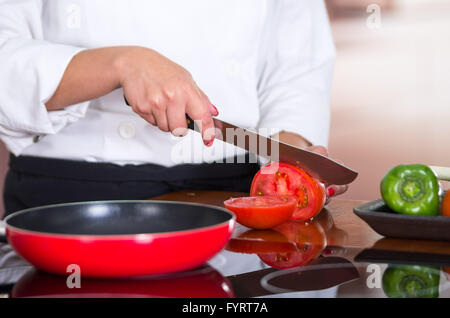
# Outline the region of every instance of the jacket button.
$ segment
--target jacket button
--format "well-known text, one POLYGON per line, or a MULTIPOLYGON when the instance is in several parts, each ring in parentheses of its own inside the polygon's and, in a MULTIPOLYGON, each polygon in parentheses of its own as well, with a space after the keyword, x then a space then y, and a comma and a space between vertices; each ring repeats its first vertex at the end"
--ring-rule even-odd
POLYGON ((119 134, 122 138, 129 139, 135 137, 136 133, 136 130, 135 125, 129 122, 124 122, 120 124, 119 127, 118 132, 119 130, 119 134))

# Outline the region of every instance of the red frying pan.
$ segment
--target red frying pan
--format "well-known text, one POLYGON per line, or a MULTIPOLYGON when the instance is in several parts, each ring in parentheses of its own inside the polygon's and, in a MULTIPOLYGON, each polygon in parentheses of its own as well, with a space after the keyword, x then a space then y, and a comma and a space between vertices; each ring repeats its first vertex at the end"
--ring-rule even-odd
POLYGON ((83 277, 125 277, 169 273, 192 269, 203 264, 224 248, 229 240, 235 224, 235 216, 223 208, 198 204, 161 201, 104 201, 98 202, 71 203, 40 207, 17 212, 5 218, 7 240, 18 254, 39 269, 58 274, 69 275, 68 265, 78 265, 83 277))

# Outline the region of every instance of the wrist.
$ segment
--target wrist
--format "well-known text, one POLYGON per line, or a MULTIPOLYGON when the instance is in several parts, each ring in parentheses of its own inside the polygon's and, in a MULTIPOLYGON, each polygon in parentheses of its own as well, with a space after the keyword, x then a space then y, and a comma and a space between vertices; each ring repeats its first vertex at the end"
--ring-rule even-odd
POLYGON ((122 47, 115 47, 112 56, 112 61, 111 63, 113 72, 117 87, 118 88, 122 87, 127 74, 132 68, 136 63, 136 57, 139 51, 145 48, 134 46, 124 46, 122 47))
POLYGON ((281 132, 274 136, 272 137, 284 143, 301 148, 306 148, 312 146, 311 141, 310 143, 307 139, 300 135, 294 133, 283 131, 281 131, 281 132))

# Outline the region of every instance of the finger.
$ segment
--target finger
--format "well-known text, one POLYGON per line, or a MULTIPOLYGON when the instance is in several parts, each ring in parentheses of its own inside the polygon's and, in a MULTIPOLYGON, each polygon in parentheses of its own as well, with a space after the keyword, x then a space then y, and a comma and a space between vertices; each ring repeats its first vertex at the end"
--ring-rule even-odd
POLYGON ((172 107, 168 107, 167 112, 166 110, 168 125, 169 129, 173 135, 178 137, 182 137, 186 135, 188 131, 187 127, 185 111, 185 107, 178 107, 174 106, 172 107))
POLYGON ((144 119, 149 123, 154 126, 156 126, 156 121, 152 113, 148 112, 147 109, 149 108, 145 107, 142 107, 138 106, 141 104, 137 104, 139 105, 129 106, 133 109, 133 111, 144 119))
POLYGON ((348 190, 348 185, 332 185, 328 187, 327 188, 327 196, 330 198, 340 195, 344 193, 348 190))
POLYGON ((213 105, 210 101, 209 97, 199 88, 197 87, 198 92, 203 101, 208 107, 209 110, 212 116, 218 116, 219 114, 217 107, 213 105))
POLYGON ((212 146, 215 138, 215 129, 213 120, 211 114, 207 105, 203 101, 200 96, 191 96, 186 109, 187 114, 192 118, 200 129, 203 141, 206 146, 212 146))
POLYGON ((152 125, 155 126, 157 126, 156 121, 153 115, 151 114, 147 115, 141 115, 141 117, 142 117, 148 122, 152 125))
POLYGON ((124 100, 126 104, 126 105, 131 107, 131 105, 127 98, 126 97, 124 93, 124 100))
POLYGON ((152 115, 154 116, 156 123, 156 124, 160 130, 167 132, 169 132, 169 126, 168 124, 166 112, 161 110, 153 110, 152 115))
POLYGON ((326 198, 325 205, 328 205, 331 201, 331 199, 346 192, 348 189, 348 185, 330 185, 332 186, 328 186, 326 190, 326 198))

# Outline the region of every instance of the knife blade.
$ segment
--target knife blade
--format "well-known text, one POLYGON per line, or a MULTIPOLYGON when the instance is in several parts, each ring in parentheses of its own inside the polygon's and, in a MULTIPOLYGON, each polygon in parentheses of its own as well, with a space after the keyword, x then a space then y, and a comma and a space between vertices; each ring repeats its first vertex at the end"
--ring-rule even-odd
MULTIPOLYGON (((323 155, 293 146, 262 135, 252 130, 241 128, 213 117, 215 127, 220 133, 215 136, 218 139, 243 149, 273 162, 285 162, 299 167, 313 177, 327 184, 342 185, 349 184, 355 180, 358 175, 357 172, 323 155)), ((192 130, 200 132, 200 130, 193 120, 186 114, 187 127, 192 130)), ((131 107, 125 96, 124 97, 125 103, 131 107)))
MULTIPOLYGON (((218 119, 213 118, 216 130, 216 139, 221 140, 264 158, 274 162, 282 162, 291 164, 299 167, 313 177, 327 184, 343 185, 349 184, 355 180, 358 174, 357 172, 339 163, 332 159, 317 153, 292 146, 269 137, 259 134, 255 131, 248 129, 241 128, 218 119)), ((186 116, 188 128, 198 132, 200 131, 195 122, 188 116, 186 116)))

